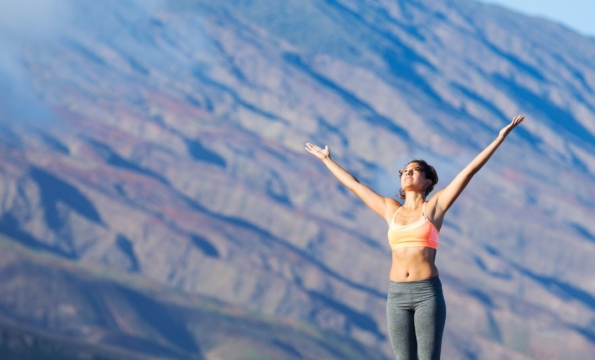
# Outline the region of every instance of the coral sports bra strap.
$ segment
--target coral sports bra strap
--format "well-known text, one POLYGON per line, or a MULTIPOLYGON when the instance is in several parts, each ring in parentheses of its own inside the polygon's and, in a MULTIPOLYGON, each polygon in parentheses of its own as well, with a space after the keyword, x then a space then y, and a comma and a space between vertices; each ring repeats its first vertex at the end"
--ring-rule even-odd
POLYGON ((397 213, 401 210, 402 206, 400 206, 395 212, 392 218, 391 223, 394 223, 394 221, 396 218, 397 213))

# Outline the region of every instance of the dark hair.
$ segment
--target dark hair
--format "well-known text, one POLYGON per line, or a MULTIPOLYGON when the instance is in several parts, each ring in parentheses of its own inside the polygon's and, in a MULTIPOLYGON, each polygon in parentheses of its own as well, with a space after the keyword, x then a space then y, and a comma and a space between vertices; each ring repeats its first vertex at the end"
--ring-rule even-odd
MULTIPOLYGON (((412 163, 418 164, 424 174, 425 178, 431 180, 432 184, 428 186, 425 190, 425 197, 433 190, 434 186, 438 181, 438 176, 436 171, 433 166, 429 165, 425 160, 421 159, 414 159, 409 162, 406 166, 412 163)), ((401 188, 398 198, 405 199, 405 192, 401 188)), ((402 170, 399 170, 399 179, 402 175, 402 170)))

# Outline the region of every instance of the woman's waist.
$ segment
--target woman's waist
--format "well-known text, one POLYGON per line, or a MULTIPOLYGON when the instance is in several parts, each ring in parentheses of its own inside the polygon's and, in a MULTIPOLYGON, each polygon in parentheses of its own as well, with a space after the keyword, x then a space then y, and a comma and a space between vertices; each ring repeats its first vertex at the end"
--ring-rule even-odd
POLYGON ((399 250, 393 251, 392 264, 389 279, 396 281, 403 281, 408 282, 426 279, 438 275, 438 270, 434 264, 435 250, 428 248, 421 248, 419 249, 410 249, 406 251, 401 251, 399 250))

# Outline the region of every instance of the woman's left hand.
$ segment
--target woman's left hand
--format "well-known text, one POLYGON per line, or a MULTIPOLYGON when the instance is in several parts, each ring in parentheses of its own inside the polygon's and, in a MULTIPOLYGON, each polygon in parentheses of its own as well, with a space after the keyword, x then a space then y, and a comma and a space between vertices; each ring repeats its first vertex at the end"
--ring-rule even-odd
POLYGON ((499 135, 503 137, 506 137, 516 126, 522 122, 525 118, 523 115, 519 115, 515 117, 514 117, 510 124, 509 124, 500 131, 499 135))

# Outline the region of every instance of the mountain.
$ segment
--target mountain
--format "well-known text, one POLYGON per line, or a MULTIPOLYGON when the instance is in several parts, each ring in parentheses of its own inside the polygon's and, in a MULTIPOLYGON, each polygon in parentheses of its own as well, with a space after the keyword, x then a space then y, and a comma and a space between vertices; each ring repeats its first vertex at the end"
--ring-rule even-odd
MULTIPOLYGON (((144 286, 183 297, 187 308, 200 299, 271 319, 272 327, 256 340, 243 333, 245 343, 273 358, 314 358, 317 350, 338 358, 391 358, 384 311, 390 256, 384 223, 343 187, 303 147, 306 141, 329 146, 336 161, 384 196, 398 193, 398 170, 412 158, 424 158, 438 170, 440 190, 517 114, 526 114, 527 120, 511 135, 448 212, 437 259, 448 308, 443 358, 470 359, 587 359, 595 350, 595 289, 590 279, 595 253, 595 141, 595 39, 581 36, 559 25, 470 0, 410 1, 289 0, 282 2, 185 0, 144 2, 131 0, 93 2, 31 2, 39 7, 7 6, 0 31, 4 53, 0 59, 0 234, 31 257, 24 260, 9 249, 0 269, 8 276, 0 302, 2 321, 27 327, 9 331, 45 331, 57 336, 76 336, 77 346, 102 356, 150 355, 165 357, 231 358, 238 351, 232 330, 221 317, 204 322, 146 290, 144 286), (304 328, 297 343, 288 342, 288 323, 304 328), (199 336, 213 325, 221 324, 217 342, 199 336), (99 269, 91 282, 77 277, 89 268, 99 269), (97 322, 108 335, 102 337, 86 330, 97 322), (46 298, 48 284, 56 284, 48 303, 25 300, 46 298), (147 283, 139 289, 118 277, 147 283), (308 335, 313 327, 332 335, 308 335), (117 322, 113 317, 130 313, 137 315, 117 322), (160 323, 173 324, 169 331, 159 332, 160 323), (10 16, 24 16, 27 22, 9 21, 10 16)), ((262 329, 262 322, 243 318, 247 330, 262 329)))
POLYGON ((0 242, 2 250, 2 303, 9 312, 0 319, 1 332, 0 353, 3 359, 244 359, 296 359, 311 358, 342 359, 350 357, 361 359, 382 359, 381 354, 335 334, 323 331, 293 320, 268 317, 198 295, 183 293, 135 274, 125 274, 98 266, 70 262, 66 264, 54 255, 40 254, 3 237, 0 242))

